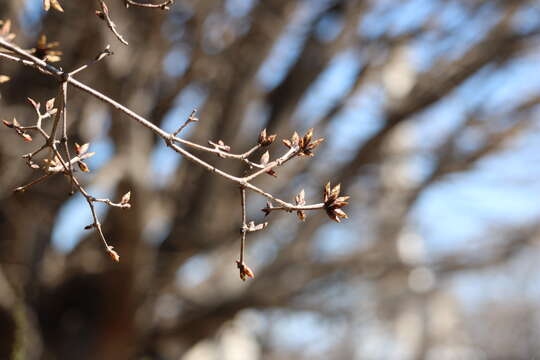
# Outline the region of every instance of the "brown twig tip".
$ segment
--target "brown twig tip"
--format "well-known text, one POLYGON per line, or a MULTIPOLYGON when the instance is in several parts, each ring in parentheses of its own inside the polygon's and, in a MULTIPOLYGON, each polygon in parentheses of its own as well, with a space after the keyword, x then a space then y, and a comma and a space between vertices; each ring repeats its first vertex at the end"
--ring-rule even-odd
POLYGON ((265 217, 269 215, 272 210, 271 210, 273 207, 272 203, 269 201, 266 202, 266 207, 260 210, 264 212, 265 216, 265 217))
POLYGON ((266 129, 267 128, 263 129, 259 135, 258 140, 258 144, 262 146, 268 146, 272 144, 275 140, 277 136, 278 135, 274 134, 267 136, 267 132, 266 129))
POLYGON ((26 133, 20 123, 14 118, 12 122, 11 123, 5 120, 1 120, 6 127, 14 129, 18 136, 19 136, 25 141, 30 142, 34 139, 27 133, 26 133))
POLYGON ((348 200, 350 196, 340 196, 341 187, 340 183, 332 188, 330 182, 328 182, 323 189, 323 193, 324 207, 326 211, 328 216, 333 220, 339 223, 343 217, 345 220, 348 216, 341 208, 348 204, 348 200))
POLYGON ((253 279, 254 278, 254 274, 252 270, 244 263, 239 261, 240 260, 236 260, 236 265, 240 272, 240 277, 242 281, 246 281, 246 280, 248 277, 253 279))
POLYGON ((313 135, 313 128, 310 128, 303 137, 300 137, 296 131, 292 135, 291 139, 286 139, 282 140, 284 145, 290 149, 295 147, 299 148, 298 156, 305 156, 310 157, 314 156, 313 150, 324 141, 324 138, 320 138, 316 140, 312 141, 313 135))
POLYGON ((197 109, 193 109, 190 115, 185 121, 173 134, 174 138, 175 137, 185 128, 191 123, 194 122, 199 122, 199 119, 195 116, 197 112, 197 109))
POLYGON ((130 202, 131 195, 131 191, 129 191, 123 195, 121 199, 120 204, 121 206, 126 208, 130 208, 131 206, 129 202, 130 202))
POLYGON ((119 262, 120 258, 119 254, 115 251, 113 246, 108 246, 107 248, 107 252, 112 259, 116 262, 119 262))
POLYGON ((117 38, 119 41, 125 45, 128 45, 128 43, 118 31, 116 27, 116 24, 111 19, 108 7, 104 1, 103 0, 99 0, 100 6, 101 6, 101 10, 96 10, 95 14, 101 19, 104 20, 109 28, 117 38))

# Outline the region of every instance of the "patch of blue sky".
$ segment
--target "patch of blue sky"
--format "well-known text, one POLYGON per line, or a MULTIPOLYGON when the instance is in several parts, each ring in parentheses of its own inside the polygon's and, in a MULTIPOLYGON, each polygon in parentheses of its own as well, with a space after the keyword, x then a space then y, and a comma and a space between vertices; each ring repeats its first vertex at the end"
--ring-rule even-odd
POLYGON ((304 127, 308 127, 313 125, 317 119, 336 103, 354 83, 357 74, 361 65, 361 61, 357 52, 353 50, 347 50, 337 55, 331 62, 327 68, 318 78, 301 101, 294 117, 299 120, 304 127))
POLYGON ((189 64, 190 58, 190 49, 186 46, 177 46, 166 55, 163 65, 165 73, 169 76, 177 78, 184 74, 189 64))
MULTIPOLYGON (((515 146, 505 152, 496 154, 482 161, 476 170, 469 174, 449 177, 441 184, 436 185, 422 196, 415 211, 415 215, 426 238, 434 251, 454 250, 482 234, 491 224, 504 222, 509 223, 532 221, 540 215, 540 206, 530 194, 539 192, 539 184, 535 182, 522 182, 537 172, 531 168, 531 154, 535 153, 535 145, 538 134, 534 132, 524 134, 521 146, 515 146), (528 142, 530 146, 523 146, 528 142), (516 177, 519 182, 513 181, 516 177)), ((530 62, 520 61, 509 65, 502 71, 494 75, 487 68, 457 90, 453 98, 435 106, 425 114, 422 126, 418 130, 422 139, 429 139, 427 145, 435 139, 448 132, 443 129, 449 129, 459 123, 466 109, 480 105, 488 111, 498 113, 515 104, 540 90, 540 77, 535 76, 534 65, 530 62)), ((467 140, 474 142, 475 136, 467 140)), ((467 148, 467 144, 462 145, 467 148)))
POLYGON ((447 180, 446 182, 433 185, 422 193, 410 215, 410 222, 414 223, 420 235, 424 238, 429 255, 437 255, 443 253, 451 252, 467 246, 469 242, 483 234, 484 227, 479 225, 479 221, 471 212, 467 206, 470 200, 463 197, 456 191, 454 182, 447 180))
POLYGON ((236 18, 241 18, 247 15, 252 9, 257 1, 255 0, 225 0, 225 8, 229 16, 236 18))
POLYGON ((31 35, 36 35, 40 32, 41 28, 40 23, 42 18, 45 13, 43 9, 43 2, 34 0, 26 0, 24 3, 24 7, 19 17, 19 23, 22 29, 26 34, 31 35))
POLYGON ((182 284, 182 287, 194 287, 202 283, 211 275, 213 268, 212 264, 206 256, 201 255, 197 255, 190 258, 177 270, 176 275, 176 279, 178 283, 182 284))
MULTIPOLYGON (((494 184, 486 181, 474 172, 469 174, 451 176, 433 186, 422 194, 414 209, 412 216, 413 222, 418 226, 420 233, 424 236, 429 251, 433 254, 457 251, 462 248, 467 248, 496 224, 501 226, 525 223, 536 220, 540 214, 540 204, 529 194, 536 193, 540 190, 540 184, 533 184, 529 186, 516 186, 512 184, 494 184)), ((508 161, 503 164, 497 162, 497 168, 488 171, 500 174, 508 174, 512 172, 512 167, 522 167, 524 164, 518 160, 512 163, 508 161)))
POLYGON ((342 17, 332 13, 323 17, 317 24, 315 30, 315 35, 320 41, 327 42, 333 41, 339 34, 343 28, 343 19, 342 17))
POLYGON ((332 323, 314 312, 289 312, 275 311, 269 320, 272 332, 271 342, 275 344, 276 348, 282 348, 286 350, 297 351, 301 351, 304 356, 317 355, 326 350, 345 336, 344 329, 339 322, 333 321, 332 323))
POLYGON ((456 2, 451 2, 442 7, 437 14, 437 24, 440 28, 439 33, 431 32, 427 32, 412 42, 413 52, 413 59, 416 69, 421 72, 430 69, 437 60, 451 61, 460 57, 490 29, 498 19, 498 15, 494 11, 493 6, 485 5, 480 11, 478 16, 471 17, 462 6, 456 2))
POLYGON ((425 149, 429 149, 437 145, 447 137, 450 132, 465 120, 467 113, 473 110, 481 108, 492 114, 500 115, 500 112, 504 110, 505 106, 500 104, 511 104, 540 89, 540 77, 536 76, 533 70, 534 64, 528 63, 513 64, 494 74, 492 65, 482 69, 456 89, 445 99, 436 103, 419 115, 416 120, 416 134, 421 141, 419 145, 425 149))
MULTIPOLYGON (((162 128, 169 132, 173 132, 180 127, 190 114, 194 108, 199 108, 204 102, 206 98, 206 92, 198 84, 191 84, 179 94, 175 102, 175 106, 171 110, 165 117, 162 128)), ((175 172, 181 161, 181 156, 167 147, 162 142, 158 142, 155 147, 151 156, 152 169, 153 177, 156 186, 161 187, 165 186, 171 175, 175 172)), ((193 126, 197 126, 196 124, 192 124, 182 131, 181 136, 185 138, 189 135, 193 126)))
POLYGON ((486 89, 484 91, 490 93, 483 101, 485 109, 494 109, 498 112, 509 110, 515 106, 522 103, 532 96, 537 96, 540 91, 540 75, 538 72, 538 60, 533 58, 522 58, 506 65, 503 69, 487 76, 484 81, 486 89))
POLYGON ((485 302, 491 302, 500 304, 515 301, 523 303, 529 301, 533 303, 540 301, 540 275, 536 252, 524 251, 509 262, 503 263, 496 267, 488 269, 470 272, 461 273, 457 276, 453 277, 451 284, 466 311, 473 312, 480 310, 485 307, 485 302))
POLYGON ((313 19, 321 7, 320 0, 314 4, 318 6, 313 6, 314 3, 304 4, 295 12, 290 21, 286 26, 282 34, 274 46, 269 55, 260 68, 257 74, 257 78, 259 82, 265 90, 269 91, 278 85, 283 80, 291 66, 293 65, 299 54, 306 37, 306 33, 308 29, 308 25, 313 19))
POLYGON ((383 94, 381 87, 375 86, 366 86, 361 93, 353 97, 350 102, 331 122, 327 131, 328 135, 326 143, 324 146, 324 151, 329 151, 330 155, 337 161, 347 161, 353 156, 361 143, 366 140, 378 130, 383 125, 383 112, 382 110, 383 94))
POLYGON ((144 225, 143 234, 143 238, 146 242, 157 246, 163 242, 171 232, 173 225, 169 218, 161 216, 153 216, 148 218, 147 222, 144 225))
MULTIPOLYGON (((323 262, 344 256, 353 252, 361 250, 362 246, 367 244, 367 234, 364 234, 358 227, 363 220, 356 218, 354 223, 345 220, 342 224, 337 224, 329 222, 321 227, 317 232, 314 239, 312 256, 319 261, 323 262)), ((351 214, 349 209, 345 209, 351 214)))
POLYGON ((540 3, 536 2, 532 2, 520 8, 515 15, 513 23, 515 29, 520 33, 527 33, 537 28, 540 17, 540 3))
POLYGON ((402 33, 421 25, 430 14, 439 6, 440 2, 429 0, 415 0, 404 2, 398 4, 392 0, 381 0, 374 4, 374 10, 365 16, 359 24, 359 32, 362 36, 375 38, 387 32, 389 32, 394 35, 402 33))
POLYGON ((85 161, 87 163, 91 170, 96 170, 100 168, 107 163, 115 152, 115 148, 114 144, 109 137, 105 137, 98 140, 90 144, 89 152, 95 152, 95 155, 85 161))
MULTIPOLYGON (((58 213, 52 232, 52 243, 54 248, 61 252, 66 253, 70 252, 79 242, 84 235, 89 233, 84 228, 85 226, 93 223, 92 215, 85 199, 80 193, 76 193, 67 201, 63 204, 58 213)), ((112 194, 108 191, 93 187, 86 189, 97 198, 110 198, 112 194)), ((98 217, 103 218, 108 210, 108 205, 98 203, 95 204, 98 217)))

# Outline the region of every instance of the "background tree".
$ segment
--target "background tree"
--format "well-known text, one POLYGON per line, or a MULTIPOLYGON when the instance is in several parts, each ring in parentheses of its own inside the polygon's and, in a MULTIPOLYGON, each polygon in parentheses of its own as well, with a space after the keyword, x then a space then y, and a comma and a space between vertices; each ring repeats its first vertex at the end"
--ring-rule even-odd
MULTIPOLYGON (((87 161, 91 173, 79 177, 97 197, 119 198, 131 189, 131 210, 98 207, 106 237, 122 256, 118 265, 105 256, 95 234, 81 229, 93 221, 80 194, 69 197, 70 183, 53 177, 18 195, 11 190, 36 178, 19 156, 35 149, 4 126, 0 131, 0 358, 55 359, 165 359, 406 358, 527 358, 538 356, 538 242, 537 121, 540 81, 537 69, 540 9, 536 1, 517 0, 297 1, 176 1, 168 11, 132 6, 126 9, 123 1, 107 1, 110 17, 129 46, 123 45, 95 11, 104 11, 99 2, 61 1, 64 12, 42 11, 41 0, 0 2, 0 18, 11 19, 16 44, 26 49, 37 48, 42 33, 49 42, 59 41, 60 66, 68 71, 90 62, 109 44, 114 53, 75 76, 171 133, 197 108, 200 121, 182 133, 198 143, 221 140, 240 151, 253 145, 263 127, 283 138, 312 127, 326 139, 313 161, 297 160, 277 169, 278 179, 266 176, 255 183, 284 198, 305 188, 306 199, 318 199, 328 178, 352 196, 351 221, 335 227, 324 213, 309 214, 305 222, 273 211, 268 229, 249 236, 247 251, 256 279, 242 283, 234 266, 241 222, 237 187, 174 154, 156 135, 117 110, 75 89, 69 89, 68 129, 72 142, 89 143, 96 155, 87 161)), ((0 73, 11 78, 0 85, 1 118, 27 124, 35 120, 35 111, 24 98, 30 97, 43 103, 58 95, 58 81, 19 64, 0 58, 0 73)), ((256 223, 263 222, 265 199, 249 193, 247 211, 256 223)), ((201 158, 232 173, 241 173, 246 165, 202 153, 201 158)))

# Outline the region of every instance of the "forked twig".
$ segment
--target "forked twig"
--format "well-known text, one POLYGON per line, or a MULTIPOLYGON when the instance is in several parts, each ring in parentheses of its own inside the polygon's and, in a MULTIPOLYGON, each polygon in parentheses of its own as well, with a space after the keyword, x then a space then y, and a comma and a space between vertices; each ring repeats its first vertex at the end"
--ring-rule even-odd
MULTIPOLYGON (((295 197, 293 204, 276 197, 253 184, 253 180, 264 174, 276 176, 275 169, 283 165, 295 157, 312 157, 313 151, 324 139, 313 140, 313 129, 309 129, 301 138, 295 131, 290 139, 286 139, 282 142, 288 149, 284 154, 271 161, 269 152, 265 151, 258 162, 250 159, 257 150, 268 147, 274 143, 277 135, 267 135, 265 128, 259 135, 257 144, 244 153, 235 154, 230 152, 231 148, 221 141, 209 142, 211 148, 177 137, 190 123, 198 121, 195 109, 175 132, 169 133, 109 97, 77 80, 71 76, 88 67, 87 65, 69 73, 61 70, 32 55, 0 37, 0 46, 10 51, 10 54, 0 53, 1 57, 29 66, 53 77, 59 81, 61 89, 57 99, 58 109, 51 109, 54 101, 48 100, 46 113, 42 114, 38 103, 31 100, 39 117, 35 126, 23 127, 18 124, 5 122, 6 125, 15 129, 18 135, 28 141, 29 136, 25 131, 38 131, 45 140, 45 144, 32 153, 25 155, 27 162, 33 169, 37 166, 31 159, 47 147, 51 150, 52 155, 44 169, 46 174, 31 183, 19 188, 22 191, 54 174, 62 173, 68 177, 73 187, 83 195, 89 205, 94 222, 85 228, 95 228, 108 253, 114 260, 119 261, 119 256, 107 242, 103 234, 102 228, 96 213, 94 203, 101 202, 114 207, 129 208, 130 193, 125 194, 119 203, 115 203, 108 199, 97 199, 88 193, 74 174, 73 164, 77 164, 83 172, 90 171, 83 161, 94 153, 87 153, 88 143, 81 146, 75 144, 76 156, 71 157, 68 146, 67 123, 67 85, 69 84, 95 97, 132 118, 164 140, 166 145, 192 162, 215 174, 237 184, 240 188, 242 220, 241 230, 240 257, 236 262, 242 280, 253 276, 253 272, 245 263, 245 245, 247 233, 264 229, 268 223, 256 225, 252 222, 247 223, 246 196, 246 189, 268 198, 267 207, 261 210, 267 215, 274 211, 296 212, 300 220, 305 220, 307 211, 324 209, 330 218, 338 222, 348 216, 340 209, 347 204, 348 197, 339 197, 340 185, 331 187, 329 182, 323 189, 323 203, 306 205, 303 190, 295 197), (249 169, 257 168, 250 174, 239 177, 226 172, 203 160, 181 146, 195 150, 214 154, 221 158, 238 160, 248 165, 249 169), (55 114, 50 135, 43 130, 41 123, 43 119, 51 117, 55 114), (55 136, 60 123, 62 127, 62 133, 59 141, 55 136), (57 148, 58 143, 63 144, 63 155, 57 148)), ((98 61, 106 55, 102 52, 98 61)))

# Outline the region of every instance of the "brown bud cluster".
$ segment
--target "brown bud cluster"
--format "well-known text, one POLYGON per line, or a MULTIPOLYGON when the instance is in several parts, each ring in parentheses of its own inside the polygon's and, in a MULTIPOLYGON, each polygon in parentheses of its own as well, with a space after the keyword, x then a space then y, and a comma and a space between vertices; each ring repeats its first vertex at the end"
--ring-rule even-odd
POLYGON ((252 270, 244 263, 241 263, 241 262, 237 260, 236 262, 237 266, 240 271, 240 277, 242 281, 245 281, 248 277, 250 278, 254 278, 254 274, 252 270))
POLYGON ((53 50, 59 46, 59 42, 47 42, 47 38, 46 35, 42 34, 39 39, 36 47, 30 50, 30 53, 43 60, 51 62, 57 62, 61 60, 62 51, 57 50, 53 50))
MULTIPOLYGON (((270 155, 268 151, 265 151, 261 156, 260 161, 260 165, 265 166, 269 163, 270 155)), ((273 176, 273 177, 277 177, 277 173, 272 169, 268 169, 270 170, 266 171, 267 174, 273 176)))
POLYGON ((77 161, 77 164, 82 172, 89 172, 90 170, 88 166, 83 160, 91 157, 96 154, 93 152, 89 153, 87 152, 89 148, 90 144, 88 143, 81 145, 77 144, 79 143, 75 143, 75 151, 80 160, 77 161))
POLYGON ((263 129, 259 135, 258 140, 258 144, 262 146, 268 146, 272 144, 275 140, 276 138, 276 134, 271 135, 267 136, 267 132, 266 129, 267 128, 263 129))
POLYGON ((269 201, 266 202, 266 207, 260 210, 264 212, 265 216, 265 217, 269 215, 272 210, 271 210, 273 207, 272 203, 269 201))
POLYGON ((324 206, 328 216, 333 220, 339 223, 343 217, 345 220, 348 216, 341 208, 349 203, 347 201, 351 196, 339 196, 340 192, 340 183, 332 188, 330 182, 325 185, 323 194, 324 206))
POLYGON ((19 136, 24 140, 28 142, 32 141, 33 140, 31 136, 23 130, 23 129, 19 122, 14 118, 12 123, 11 121, 11 123, 5 120, 2 120, 3 124, 9 128, 11 128, 15 130, 18 136, 19 136))
POLYGON ((291 139, 286 139, 282 140, 284 145, 289 148, 298 147, 299 151, 298 156, 306 156, 310 157, 314 156, 313 150, 321 143, 324 141, 324 138, 320 138, 316 140, 312 141, 313 135, 313 128, 310 128, 303 137, 300 137, 297 132, 294 132, 291 139))
POLYGON ((120 204, 127 208, 131 207, 130 203, 131 193, 129 190, 128 192, 123 195, 121 199, 120 204))
POLYGON ((64 11, 59 2, 57 1, 59 0, 43 0, 43 7, 45 11, 47 11, 49 10, 51 6, 56 10, 60 12, 62 12, 64 11))
POLYGON ((107 252, 112 259, 116 262, 119 262, 120 258, 119 254, 115 251, 113 246, 107 246, 107 252))

